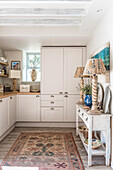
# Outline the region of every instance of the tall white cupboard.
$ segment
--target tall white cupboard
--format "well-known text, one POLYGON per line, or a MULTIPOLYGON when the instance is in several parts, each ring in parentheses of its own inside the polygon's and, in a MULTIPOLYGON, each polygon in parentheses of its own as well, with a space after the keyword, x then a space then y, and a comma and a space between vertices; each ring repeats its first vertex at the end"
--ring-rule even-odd
POLYGON ((75 122, 76 117, 76 113, 75 106, 77 102, 79 99, 79 92, 78 87, 77 89, 80 80, 74 78, 74 75, 77 67, 82 66, 83 66, 86 61, 86 47, 43 47, 42 50, 41 61, 42 59, 41 72, 41 95, 42 93, 41 102, 41 120, 44 121, 54 121, 71 122, 75 122), (48 101, 49 105, 47 103, 48 101))

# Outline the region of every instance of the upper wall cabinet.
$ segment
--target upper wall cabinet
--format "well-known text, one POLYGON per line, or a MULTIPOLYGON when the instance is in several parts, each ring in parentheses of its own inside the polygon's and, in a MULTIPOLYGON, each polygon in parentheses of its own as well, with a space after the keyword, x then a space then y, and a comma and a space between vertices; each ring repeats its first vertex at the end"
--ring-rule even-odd
POLYGON ((64 48, 64 93, 67 94, 79 94, 79 92, 77 88, 80 81, 79 79, 75 79, 74 76, 77 66, 78 67, 83 65, 83 48, 77 47, 79 48, 75 47, 71 47, 67 48, 64 48))
POLYGON ((74 76, 75 71, 78 66, 83 66, 85 62, 86 58, 85 47, 43 47, 42 50, 42 72, 41 89, 41 93, 44 94, 79 94, 77 87, 79 82, 79 79, 75 79, 74 76))
POLYGON ((44 94, 60 94, 62 92, 63 94, 63 48, 56 48, 52 47, 54 48, 42 48, 42 63, 41 70, 42 68, 41 72, 42 74, 41 78, 42 76, 41 83, 41 93, 44 94))

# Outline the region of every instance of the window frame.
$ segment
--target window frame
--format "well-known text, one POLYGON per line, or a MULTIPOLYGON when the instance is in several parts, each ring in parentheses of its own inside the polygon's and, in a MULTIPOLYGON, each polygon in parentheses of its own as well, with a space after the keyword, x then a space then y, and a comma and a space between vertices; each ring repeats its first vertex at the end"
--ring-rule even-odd
MULTIPOLYGON (((33 69, 33 67, 28 66, 28 62, 29 60, 28 59, 29 55, 37 55, 41 56, 41 53, 39 52, 26 52, 26 82, 30 82, 31 83, 33 81, 28 81, 27 70, 29 69, 33 69)), ((40 67, 34 67, 39 70, 42 68, 40 67)), ((36 82, 40 82, 42 80, 38 81, 34 81, 36 82)), ((41 67, 41 64, 40 65, 41 67)))

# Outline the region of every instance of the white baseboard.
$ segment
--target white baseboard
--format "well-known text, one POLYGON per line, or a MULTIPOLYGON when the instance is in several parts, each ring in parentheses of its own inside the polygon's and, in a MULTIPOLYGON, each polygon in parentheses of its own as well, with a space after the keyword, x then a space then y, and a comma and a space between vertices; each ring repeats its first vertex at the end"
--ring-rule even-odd
POLYGON ((15 124, 13 125, 1 136, 0 137, 0 141, 4 140, 2 139, 4 138, 15 128, 15 124))
POLYGON ((17 122, 16 125, 16 127, 66 127, 75 128, 76 127, 76 123, 69 123, 71 122, 67 123, 69 122, 63 123, 65 122, 57 123, 58 122, 53 123, 49 122, 17 122))

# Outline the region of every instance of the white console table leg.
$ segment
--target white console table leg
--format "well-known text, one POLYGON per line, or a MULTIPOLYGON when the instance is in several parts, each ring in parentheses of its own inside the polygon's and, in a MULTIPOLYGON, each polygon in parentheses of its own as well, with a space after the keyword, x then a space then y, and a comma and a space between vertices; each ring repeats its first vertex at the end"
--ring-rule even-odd
POLYGON ((107 129, 106 130, 106 166, 109 166, 110 164, 110 120, 109 118, 107 122, 109 123, 107 123, 108 125, 107 129))
POLYGON ((89 133, 88 138, 88 166, 92 166, 92 116, 90 116, 89 119, 89 132, 88 135, 89 133))
POLYGON ((78 136, 78 110, 76 106, 76 136, 78 136))

